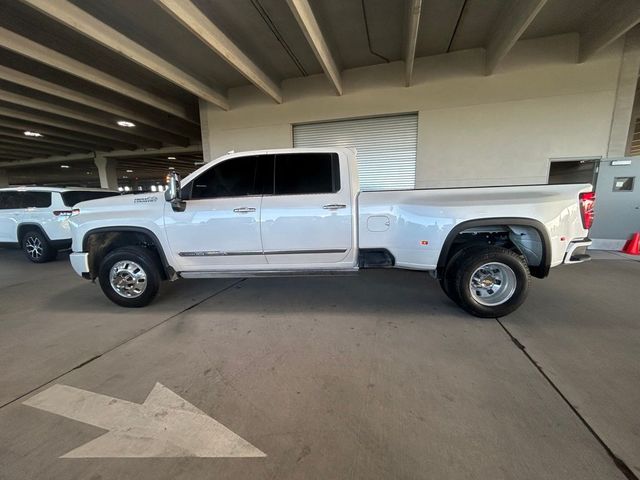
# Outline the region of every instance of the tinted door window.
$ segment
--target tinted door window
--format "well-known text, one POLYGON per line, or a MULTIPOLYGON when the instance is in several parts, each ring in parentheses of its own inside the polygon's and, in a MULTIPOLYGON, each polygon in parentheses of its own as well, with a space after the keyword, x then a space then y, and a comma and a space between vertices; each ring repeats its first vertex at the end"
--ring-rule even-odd
POLYGON ((0 209, 17 209, 21 208, 20 203, 18 192, 8 192, 0 192, 0 209))
POLYGON ((51 192, 26 192, 18 192, 20 198, 21 208, 46 208, 51 206, 51 192))
POLYGON ((299 154, 284 154, 276 156, 275 171, 275 195, 335 193, 340 190, 339 166, 338 155, 334 153, 301 153, 299 154))
POLYGON ((14 191, 12 192, 0 192, 0 209, 14 209, 37 208, 46 208, 51 206, 51 192, 36 192, 14 191))
POLYGON ((69 207, 72 207, 76 204, 85 201, 98 199, 113 196, 120 195, 116 192, 85 191, 70 191, 61 193, 64 204, 69 207))
POLYGON ((191 199, 196 199, 226 197, 234 197, 252 195, 260 195, 272 192, 273 176, 273 156, 258 156, 240 157, 227 160, 209 169, 191 182, 191 199))

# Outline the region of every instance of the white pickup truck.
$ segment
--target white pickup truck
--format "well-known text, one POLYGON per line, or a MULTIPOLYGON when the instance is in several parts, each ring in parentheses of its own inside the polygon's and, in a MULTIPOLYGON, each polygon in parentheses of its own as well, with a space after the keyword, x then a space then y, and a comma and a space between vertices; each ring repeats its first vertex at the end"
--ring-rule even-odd
POLYGON ((148 305, 157 293, 161 279, 193 278, 349 274, 365 268, 396 268, 426 271, 438 278, 445 293, 469 313, 482 317, 504 316, 515 310, 526 298, 530 276, 547 277, 550 268, 565 263, 577 263, 590 259, 585 252, 591 241, 586 237, 593 218, 594 196, 591 185, 548 185, 360 192, 355 151, 345 148, 324 149, 288 149, 231 153, 208 163, 181 181, 174 175, 165 193, 127 195, 80 203, 71 218, 73 249, 70 259, 75 272, 87 279, 98 279, 103 291, 114 303, 131 308, 148 305))

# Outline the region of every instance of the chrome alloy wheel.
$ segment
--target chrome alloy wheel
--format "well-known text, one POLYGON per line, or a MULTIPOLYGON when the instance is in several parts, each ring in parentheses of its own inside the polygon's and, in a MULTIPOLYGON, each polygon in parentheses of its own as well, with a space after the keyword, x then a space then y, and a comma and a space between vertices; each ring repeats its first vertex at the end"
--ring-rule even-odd
POLYGON ((143 294, 147 286, 147 275, 143 268, 138 264, 132 261, 119 261, 112 266, 109 277, 111 286, 116 293, 125 298, 136 298, 143 294))
POLYGON ((515 273, 510 267, 502 263, 492 262, 481 266, 474 271, 469 282, 470 293, 475 301, 482 305, 490 307, 500 305, 508 301, 513 295, 517 286, 517 281, 515 273))
POLYGON ((44 252, 44 248, 40 239, 36 237, 30 236, 26 238, 25 243, 27 253, 32 259, 37 260, 42 256, 44 252))

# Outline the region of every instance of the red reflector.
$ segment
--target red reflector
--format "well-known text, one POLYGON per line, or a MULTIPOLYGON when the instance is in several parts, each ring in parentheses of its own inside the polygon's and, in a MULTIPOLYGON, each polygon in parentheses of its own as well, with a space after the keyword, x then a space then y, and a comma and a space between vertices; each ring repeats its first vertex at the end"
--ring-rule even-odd
POLYGON ((594 211, 596 196, 595 192, 584 192, 579 194, 580 208, 581 215, 583 227, 586 229, 590 229, 593 223, 594 219, 594 211))

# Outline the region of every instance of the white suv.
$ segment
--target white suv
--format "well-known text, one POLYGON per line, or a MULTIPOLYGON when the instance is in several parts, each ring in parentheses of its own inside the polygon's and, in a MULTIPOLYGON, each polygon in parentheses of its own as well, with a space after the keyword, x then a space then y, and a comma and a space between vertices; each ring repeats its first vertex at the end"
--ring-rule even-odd
POLYGON ((120 192, 110 190, 78 188, 14 187, 0 189, 0 246, 9 246, 20 247, 25 253, 28 259, 36 263, 43 263, 54 259, 59 250, 70 248, 71 244, 71 235, 68 220, 72 212, 72 207, 79 202, 117 195, 120 192))

